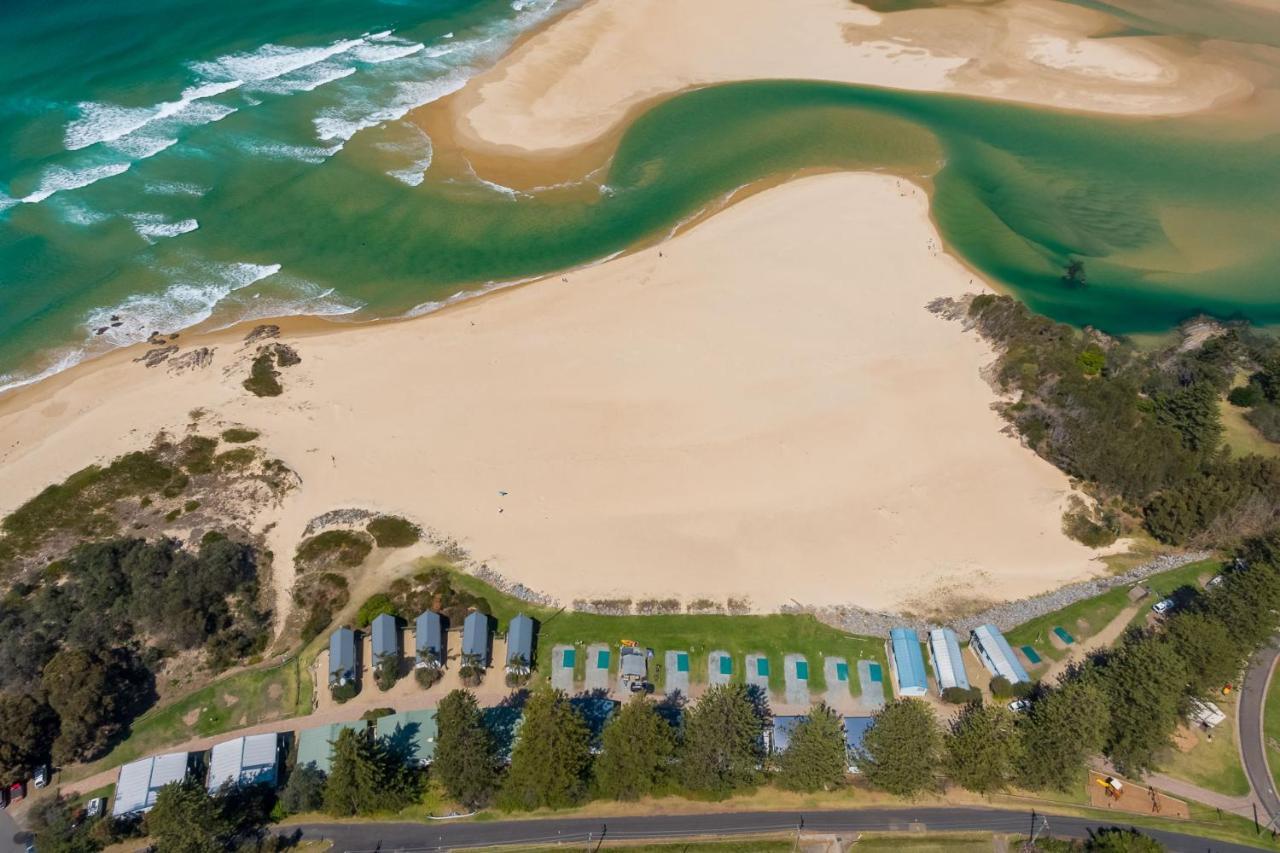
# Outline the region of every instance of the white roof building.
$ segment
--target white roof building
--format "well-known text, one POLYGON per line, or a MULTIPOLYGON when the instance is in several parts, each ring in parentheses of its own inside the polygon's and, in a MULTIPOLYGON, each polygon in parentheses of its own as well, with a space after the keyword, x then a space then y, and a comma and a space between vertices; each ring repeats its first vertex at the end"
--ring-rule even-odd
POLYGON ((189 764, 189 754, 184 752, 153 756, 124 765, 119 773, 111 815, 118 817, 146 812, 154 806, 157 794, 162 787, 168 784, 181 782, 186 778, 189 764))
POLYGON ((993 624, 984 624, 974 629, 971 633, 970 647, 978 658, 993 676, 1002 676, 1011 684, 1031 681, 1030 677, 1017 658, 1011 647, 1001 632, 993 624))
POLYGON ((964 668, 957 636, 951 628, 938 628, 930 631, 928 635, 928 648, 936 679, 939 692, 953 687, 968 690, 971 686, 964 668))
POLYGON ((215 745, 211 751, 207 788, 212 794, 225 785, 248 784, 275 784, 279 760, 280 735, 275 732, 242 737, 215 745))

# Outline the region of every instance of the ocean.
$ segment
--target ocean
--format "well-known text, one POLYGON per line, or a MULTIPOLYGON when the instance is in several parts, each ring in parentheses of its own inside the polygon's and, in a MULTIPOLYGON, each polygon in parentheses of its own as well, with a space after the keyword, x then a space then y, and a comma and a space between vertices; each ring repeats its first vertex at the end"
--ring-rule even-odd
MULTIPOLYGON (((432 169, 433 142, 406 114, 451 92, 500 56, 520 33, 571 7, 569 0, 278 0, 205 5, 183 0, 125 0, 107 7, 89 0, 11 0, 0 8, 0 389, 60 370, 96 352, 190 326, 296 314, 373 318, 426 312, 460 295, 597 260, 662 235, 706 206, 754 181, 809 169, 879 169, 918 179, 933 186, 935 220, 950 249, 1038 310, 1059 320, 1124 333, 1162 332, 1198 312, 1279 324, 1280 136, 1274 129, 1207 116, 1154 120, 1064 113, 970 99, 807 82, 758 82, 709 87, 662 102, 632 124, 609 163, 573 184, 520 192, 473 175, 432 169), (1087 285, 1065 286, 1061 270, 1077 257, 1086 263, 1087 285)), ((778 282, 778 298, 792 298, 794 283, 778 282)))

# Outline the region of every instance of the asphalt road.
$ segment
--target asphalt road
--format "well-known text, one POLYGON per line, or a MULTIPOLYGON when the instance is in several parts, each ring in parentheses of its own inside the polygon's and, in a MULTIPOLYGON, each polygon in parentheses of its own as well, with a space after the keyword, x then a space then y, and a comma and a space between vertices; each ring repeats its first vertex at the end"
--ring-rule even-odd
POLYGON ((1256 653, 1251 660, 1241 688, 1239 711, 1240 729, 1240 750, 1245 771, 1252 788, 1273 821, 1280 817, 1280 801, 1266 759, 1265 743, 1262 728, 1262 719, 1268 686, 1280 649, 1273 643, 1256 653))
MULTIPOLYGON (((331 839, 335 851, 346 853, 429 851, 509 844, 534 844, 585 843, 601 840, 629 840, 742 835, 793 831, 801 827, 806 833, 837 834, 847 839, 868 831, 990 831, 1028 834, 1034 830, 1058 837, 1085 838, 1093 828, 1124 824, 1121 815, 1115 824, 1077 817, 1051 816, 1039 816, 1033 811, 973 808, 874 809, 816 812, 809 814, 773 812, 628 817, 524 821, 339 824, 307 824, 300 827, 303 839, 331 839)), ((1160 830, 1141 830, 1173 850, 1188 853, 1245 853, 1259 848, 1160 830)), ((1258 842, 1271 849, 1280 849, 1280 844, 1264 833, 1258 842)))

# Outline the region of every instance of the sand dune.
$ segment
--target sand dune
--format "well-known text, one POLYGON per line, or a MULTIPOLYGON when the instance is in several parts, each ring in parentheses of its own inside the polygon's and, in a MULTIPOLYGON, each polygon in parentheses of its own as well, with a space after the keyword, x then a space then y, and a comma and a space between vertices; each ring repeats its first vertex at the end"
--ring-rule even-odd
POLYGON ((982 289, 969 271, 940 250, 922 189, 880 174, 811 176, 750 197, 657 247, 408 321, 344 327, 309 320, 286 334, 304 360, 284 373, 285 395, 256 399, 239 387, 251 353, 240 346, 245 330, 182 338, 183 346, 216 345, 211 368, 176 374, 134 363, 138 348, 121 351, 0 399, 1 512, 83 465, 138 446, 159 428, 186 431, 191 409, 206 408, 210 419, 261 428, 268 448, 300 473, 304 485, 269 517, 285 611, 292 550, 307 520, 329 509, 355 506, 401 512, 453 537, 508 576, 563 600, 607 596, 747 597, 762 611, 791 601, 889 607, 958 588, 978 598, 1005 599, 1037 593, 1101 570, 1088 549, 1064 539, 1059 528, 1067 478, 1006 436, 978 370, 991 356, 981 340, 924 309, 932 298, 982 289))
POLYGON ((1167 115, 1194 112, 1249 95, 1253 86, 1220 58, 1206 59, 1187 43, 1172 38, 1128 37, 1091 38, 1118 28, 1118 22, 1102 13, 1051 0, 1015 0, 980 6, 953 5, 880 15, 845 0, 592 0, 532 37, 454 96, 419 113, 419 118, 436 130, 440 113, 447 113, 461 141, 470 148, 545 152, 582 146, 621 124, 629 111, 653 98, 696 86, 736 80, 775 78, 821 79, 923 91, 952 92, 1062 108, 1122 114, 1167 115))

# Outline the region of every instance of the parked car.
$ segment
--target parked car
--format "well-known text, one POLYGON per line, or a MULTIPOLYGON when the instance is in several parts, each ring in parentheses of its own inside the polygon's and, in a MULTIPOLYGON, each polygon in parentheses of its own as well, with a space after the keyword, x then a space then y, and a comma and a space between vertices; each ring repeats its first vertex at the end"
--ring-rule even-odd
POLYGON ((1175 607, 1174 599, 1166 598, 1157 602, 1152 606, 1152 610, 1159 615, 1164 615, 1175 607))
POLYGON ((9 803, 8 792, 6 788, 0 786, 0 809, 6 809, 9 803))
POLYGON ((25 798, 26 792, 26 787, 24 782, 20 781, 15 781, 9 787, 9 798, 11 803, 16 803, 25 798))
POLYGON ((1009 710, 1018 713, 1024 712, 1029 710, 1031 706, 1030 700, 1023 698, 1013 700, 1008 705, 1009 710))
POLYGON ((90 819, 95 818, 105 813, 107 801, 105 797, 96 797, 88 801, 86 805, 86 817, 90 819))
POLYGON ((33 780, 34 784, 37 789, 43 788, 48 784, 51 774, 48 764, 40 766, 36 769, 33 780))

